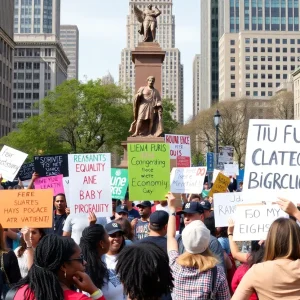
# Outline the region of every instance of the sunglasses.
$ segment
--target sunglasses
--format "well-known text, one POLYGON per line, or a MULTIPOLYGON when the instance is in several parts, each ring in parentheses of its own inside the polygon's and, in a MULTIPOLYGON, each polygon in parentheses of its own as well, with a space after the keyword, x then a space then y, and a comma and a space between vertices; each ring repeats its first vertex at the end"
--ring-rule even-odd
POLYGON ((110 234, 108 235, 112 238, 122 237, 124 235, 120 232, 115 232, 117 233, 110 234))
POLYGON ((78 261, 82 264, 84 264, 85 260, 83 255, 82 254, 79 258, 75 258, 67 260, 67 261, 71 262, 69 261, 78 261))

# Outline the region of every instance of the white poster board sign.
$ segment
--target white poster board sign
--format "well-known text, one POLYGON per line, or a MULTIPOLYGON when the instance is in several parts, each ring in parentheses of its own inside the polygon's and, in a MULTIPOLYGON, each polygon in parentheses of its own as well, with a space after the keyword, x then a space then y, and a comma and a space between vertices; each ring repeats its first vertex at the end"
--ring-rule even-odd
POLYGON ((203 188, 204 181, 206 173, 206 167, 191 167, 189 168, 173 168, 170 176, 170 180, 171 192, 174 193, 188 193, 190 194, 195 193, 199 194, 202 192, 203 188))
POLYGON ((277 219, 281 217, 289 217, 286 213, 282 211, 278 205, 246 205, 236 206, 236 216, 235 221, 234 234, 233 239, 236 241, 266 240, 269 229, 272 223, 277 219))
POLYGON ((243 191, 252 191, 257 195, 266 194, 268 201, 276 201, 278 197, 284 197, 296 203, 300 200, 300 178, 299 174, 300 162, 300 120, 250 120, 249 125, 245 165, 245 171, 243 191))
POLYGON ((68 206, 69 207, 71 203, 70 195, 69 190, 69 184, 70 182, 69 177, 63 177, 63 184, 66 198, 68 206))
POLYGON ((0 173, 4 179, 10 181, 14 181, 15 178, 28 155, 28 154, 25 153, 4 145, 0 153, 0 173))
POLYGON ((234 176, 234 175, 238 176, 239 174, 239 165, 235 163, 231 164, 227 163, 228 164, 224 164, 224 175, 229 176, 234 176))
POLYGON ((232 163, 233 161, 234 151, 234 147, 230 146, 220 146, 219 149, 219 155, 218 162, 223 164, 228 163, 232 163))
POLYGON ((191 158, 191 143, 190 136, 188 135, 180 135, 166 134, 165 137, 165 142, 170 144, 170 159, 175 159, 179 156, 182 156, 191 158))
POLYGON ((223 173, 223 171, 221 172, 220 170, 214 169, 213 174, 212 184, 213 183, 214 183, 217 177, 220 172, 223 173))
POLYGON ((92 211, 98 217, 108 217, 112 215, 111 185, 110 187, 111 179, 111 154, 103 153, 96 153, 94 154, 72 154, 68 156, 69 166, 69 190, 72 191, 72 197, 70 205, 70 210, 72 214, 87 216, 92 211))

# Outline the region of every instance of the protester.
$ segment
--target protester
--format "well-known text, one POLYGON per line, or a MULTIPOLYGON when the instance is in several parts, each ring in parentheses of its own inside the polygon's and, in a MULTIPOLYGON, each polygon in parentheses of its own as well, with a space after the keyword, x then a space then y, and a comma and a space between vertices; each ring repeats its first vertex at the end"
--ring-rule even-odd
POLYGON ((299 227, 294 220, 283 218, 279 218, 273 222, 269 230, 267 238, 265 242, 265 250, 263 262, 252 266, 244 276, 241 282, 237 288, 233 296, 232 300, 247 300, 251 294, 255 292, 260 300, 265 300, 270 299, 274 300, 281 299, 299 299, 300 295, 300 232, 299 227))
POLYGON ((133 203, 134 202, 129 201, 129 194, 127 193, 124 200, 122 200, 122 204, 127 206, 128 210, 128 219, 131 221, 136 218, 140 219, 140 215, 139 213, 135 208, 134 210, 133 203))
POLYGON ((203 200, 201 201, 200 202, 201 206, 202 205, 204 212, 204 217, 205 219, 210 217, 211 209, 211 203, 207 200, 203 200))
POLYGON ((209 196, 210 189, 209 188, 208 182, 205 182, 203 186, 202 194, 201 194, 203 199, 209 196))
POLYGON ((243 190, 243 182, 242 180, 239 184, 239 186, 237 190, 237 192, 242 192, 243 190))
POLYGON ((105 300, 102 293, 94 284, 90 278, 85 272, 86 263, 81 253, 80 247, 70 238, 65 238, 52 234, 48 234, 41 240, 36 249, 34 259, 34 263, 29 271, 27 276, 16 284, 15 288, 17 291, 14 300, 32 300, 37 299, 74 300, 97 299, 105 300), (79 289, 91 295, 90 298, 73 290, 74 285, 79 289))
POLYGON ((191 194, 189 197, 189 202, 201 202, 202 196, 198 194, 191 194))
POLYGON ((237 183, 236 176, 235 174, 232 176, 230 176, 230 182, 228 186, 228 188, 229 192, 233 192, 237 190, 237 183))
POLYGON ((216 230, 216 236, 222 247, 225 252, 229 255, 231 253, 230 248, 228 236, 227 230, 229 229, 226 227, 217 227, 216 230))
MULTIPOLYGON (((172 296, 174 300, 195 299, 208 299, 229 300, 230 296, 226 278, 223 268, 217 265, 218 261, 209 249, 210 237, 210 233, 202 221, 196 220, 187 224, 182 233, 182 239, 184 247, 187 251, 183 254, 179 254, 178 244, 175 238, 176 228, 175 198, 170 192, 168 195, 168 201, 171 212, 169 219, 167 233, 167 243, 168 253, 174 281, 174 288, 172 296)), ((200 204, 196 202, 194 204, 200 204)))
POLYGON ((125 243, 127 245, 131 245, 134 240, 134 234, 132 229, 131 224, 128 220, 129 219, 124 218, 120 218, 114 221, 120 225, 124 233, 125 243))
POLYGON ((151 211, 152 213, 156 211, 164 211, 168 213, 169 213, 169 209, 168 206, 167 201, 156 201, 159 203, 157 203, 152 207, 151 211))
POLYGON ((46 234, 44 229, 38 228, 32 228, 24 227, 21 231, 22 235, 21 240, 21 246, 14 250, 17 257, 20 270, 22 278, 23 278, 28 275, 28 271, 31 267, 33 263, 34 250, 35 250, 39 242, 46 234))
POLYGON ((154 244, 150 243, 138 243, 126 248, 120 253, 116 269, 124 288, 125 295, 129 298, 126 299, 143 300, 158 300, 165 299, 165 297, 171 293, 173 286, 171 272, 167 255, 161 248, 154 244))
POLYGON ((128 213, 129 215, 128 209, 126 205, 118 205, 116 209, 115 220, 122 217, 123 218, 129 219, 128 218, 128 213))
POLYGON ((151 207, 152 205, 150 201, 143 201, 143 202, 137 205, 141 219, 133 219, 132 224, 134 231, 135 238, 138 240, 142 239, 148 236, 149 232, 149 228, 148 226, 149 222, 149 218, 151 214, 151 207))
POLYGON ((167 239, 166 239, 168 219, 169 219, 169 215, 167 212, 163 211, 155 211, 155 212, 151 214, 150 219, 149 230, 150 228, 149 235, 149 236, 144 238, 144 239, 139 240, 138 242, 145 243, 153 243, 160 247, 167 253, 167 239))
POLYGON ((125 246, 125 242, 124 233, 119 223, 112 222, 104 226, 109 236, 109 240, 110 244, 108 252, 102 256, 102 260, 106 265, 108 272, 108 280, 103 287, 103 293, 106 299, 121 300, 125 300, 126 298, 124 295, 123 287, 116 272, 116 266, 119 254, 125 246))
POLYGON ((80 240, 80 246, 83 256, 87 262, 86 269, 87 274, 89 275, 93 282, 98 288, 102 289, 104 285, 108 283, 108 271, 106 265, 102 260, 102 256, 108 252, 110 245, 109 237, 103 226, 98 224, 96 224, 88 227, 83 230, 81 239, 80 240))

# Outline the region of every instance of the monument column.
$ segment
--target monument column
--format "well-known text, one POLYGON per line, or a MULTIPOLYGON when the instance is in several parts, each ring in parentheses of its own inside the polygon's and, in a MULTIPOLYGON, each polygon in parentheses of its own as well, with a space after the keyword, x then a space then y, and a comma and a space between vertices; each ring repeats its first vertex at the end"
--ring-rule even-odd
POLYGON ((164 61, 165 55, 165 51, 163 51, 158 43, 152 42, 151 43, 147 42, 143 42, 138 44, 138 46, 132 52, 132 60, 135 65, 135 92, 137 92, 140 87, 145 85, 145 79, 150 76, 154 76, 156 80, 156 87, 160 94, 162 94, 162 65, 164 61))

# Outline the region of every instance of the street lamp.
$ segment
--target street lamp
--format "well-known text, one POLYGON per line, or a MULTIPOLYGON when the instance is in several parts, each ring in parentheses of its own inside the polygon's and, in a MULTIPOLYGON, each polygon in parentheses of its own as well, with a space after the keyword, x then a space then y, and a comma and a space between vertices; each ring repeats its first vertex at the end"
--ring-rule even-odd
POLYGON ((221 116, 219 111, 217 110, 214 116, 214 123, 216 130, 216 143, 215 147, 216 159, 216 163, 215 167, 217 168, 218 164, 218 160, 219 146, 218 148, 219 139, 218 141, 219 135, 219 127, 221 120, 221 116))

